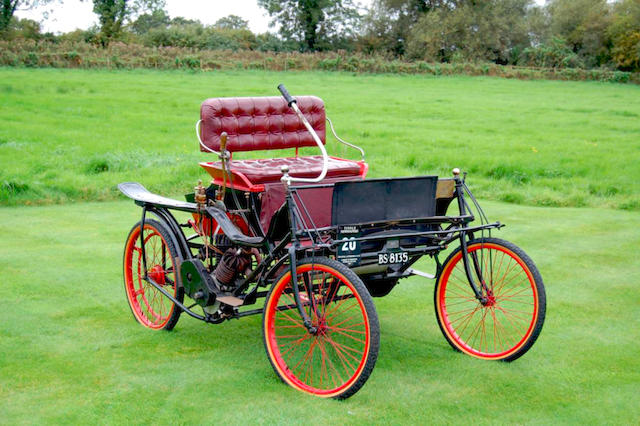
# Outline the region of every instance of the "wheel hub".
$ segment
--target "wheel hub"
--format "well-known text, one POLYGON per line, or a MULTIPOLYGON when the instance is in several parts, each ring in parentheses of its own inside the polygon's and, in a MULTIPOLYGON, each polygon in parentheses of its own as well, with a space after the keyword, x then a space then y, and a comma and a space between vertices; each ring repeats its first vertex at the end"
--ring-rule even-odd
POLYGON ((487 290, 486 301, 482 303, 484 307, 491 307, 495 306, 496 302, 496 300, 495 296, 491 290, 487 290))
POLYGON ((318 336, 322 336, 326 335, 328 331, 328 327, 326 321, 326 319, 322 318, 318 320, 318 324, 315 326, 316 330, 315 335, 318 336))
POLYGON ((164 285, 165 283, 165 272, 163 268, 159 265, 155 265, 150 269, 148 274, 151 279, 155 282, 160 285, 164 285))

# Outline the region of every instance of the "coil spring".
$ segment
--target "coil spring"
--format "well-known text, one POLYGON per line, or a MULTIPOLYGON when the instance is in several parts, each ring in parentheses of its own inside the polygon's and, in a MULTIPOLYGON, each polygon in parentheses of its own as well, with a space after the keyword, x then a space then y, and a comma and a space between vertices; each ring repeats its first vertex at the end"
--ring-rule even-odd
POLYGON ((229 285, 234 280, 238 273, 243 271, 250 265, 250 260, 247 255, 244 254, 240 251, 230 247, 224 254, 218 263, 214 274, 219 283, 225 285, 229 285))

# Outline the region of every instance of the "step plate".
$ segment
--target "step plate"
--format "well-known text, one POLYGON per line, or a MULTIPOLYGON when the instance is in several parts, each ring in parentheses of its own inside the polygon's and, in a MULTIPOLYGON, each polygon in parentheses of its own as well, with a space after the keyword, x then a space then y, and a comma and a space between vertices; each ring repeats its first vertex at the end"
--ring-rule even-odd
POLYGON ((216 299, 218 301, 227 305, 234 306, 232 307, 237 307, 243 305, 244 301, 242 299, 229 295, 218 295, 216 299))

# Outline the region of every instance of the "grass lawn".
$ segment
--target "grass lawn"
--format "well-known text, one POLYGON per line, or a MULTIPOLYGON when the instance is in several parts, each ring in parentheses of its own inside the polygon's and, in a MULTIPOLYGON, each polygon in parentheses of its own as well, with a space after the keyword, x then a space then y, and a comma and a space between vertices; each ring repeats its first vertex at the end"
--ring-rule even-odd
MULTIPOLYGON (((493 78, 368 75, 342 73, 210 72, 99 71, 0 68, 0 205, 117 198, 116 182, 137 179, 157 191, 180 193, 193 186, 198 177, 206 177, 195 164, 211 155, 198 152, 193 126, 199 115, 199 104, 207 97, 277 95, 276 85, 283 81, 293 94, 315 94, 323 98, 341 136, 365 147, 372 177, 449 173, 456 166, 469 172, 477 194, 484 198, 523 204, 558 206, 603 206, 640 211, 640 86, 590 82, 526 81, 493 78)), ((330 141, 329 152, 356 157, 354 151, 330 141)))
MULTIPOLYGON (((640 424, 640 263, 638 259, 640 233, 640 86, 577 82, 503 80, 494 78, 363 75, 336 73, 92 71, 0 68, 0 301, 0 424, 35 423, 344 423, 503 423, 640 424), (429 174, 449 175, 453 166, 471 172, 467 180, 491 219, 508 224, 495 235, 520 244, 538 265, 547 288, 547 317, 541 336, 530 351, 512 364, 485 362, 453 352, 437 326, 433 309, 433 283, 421 278, 405 279, 388 297, 375 299, 381 324, 381 347, 377 365, 367 384, 352 398, 343 402, 310 398, 280 383, 268 362, 262 343, 260 316, 209 326, 183 315, 174 332, 152 332, 135 323, 127 305, 122 284, 122 251, 127 233, 141 212, 131 201, 119 201, 116 184, 133 179, 162 194, 183 194, 205 175, 196 164, 212 156, 198 152, 193 129, 201 102, 205 97, 273 95, 281 81, 295 94, 308 93, 322 97, 341 135, 366 149, 372 177, 429 174)), ((330 141, 329 152, 356 158, 349 150, 330 141)), ((418 268, 431 272, 434 266, 426 260, 418 268)))
POLYGON ((342 402, 308 397, 279 382, 269 365, 262 343, 259 316, 214 326, 206 325, 183 315, 174 332, 153 332, 135 323, 124 298, 121 273, 121 253, 129 227, 138 219, 139 209, 129 201, 36 207, 7 207, 0 209, 0 268, 3 277, 0 293, 3 304, 0 331, 0 423, 214 423, 263 423, 286 422, 324 424, 385 422, 396 423, 526 423, 637 424, 640 420, 640 369, 637 322, 640 315, 640 266, 637 259, 639 213, 598 209, 548 208, 517 206, 496 202, 484 203, 491 217, 508 223, 497 235, 522 245, 538 264, 546 284, 548 301, 547 320, 539 340, 525 356, 511 364, 481 361, 453 352, 441 334, 435 321, 431 281, 413 278, 402 282, 387 298, 375 299, 381 323, 381 347, 378 363, 369 381, 353 398, 342 402))

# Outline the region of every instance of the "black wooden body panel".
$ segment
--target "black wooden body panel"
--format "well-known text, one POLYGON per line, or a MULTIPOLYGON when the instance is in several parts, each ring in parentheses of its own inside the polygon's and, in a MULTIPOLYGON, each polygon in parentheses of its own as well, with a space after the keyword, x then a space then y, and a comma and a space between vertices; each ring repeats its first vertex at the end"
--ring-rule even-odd
POLYGON ((424 176, 420 177, 375 179, 353 182, 337 182, 334 187, 332 209, 332 225, 336 226, 360 223, 392 221, 413 218, 425 218, 435 216, 436 212, 436 196, 437 176, 424 176))

